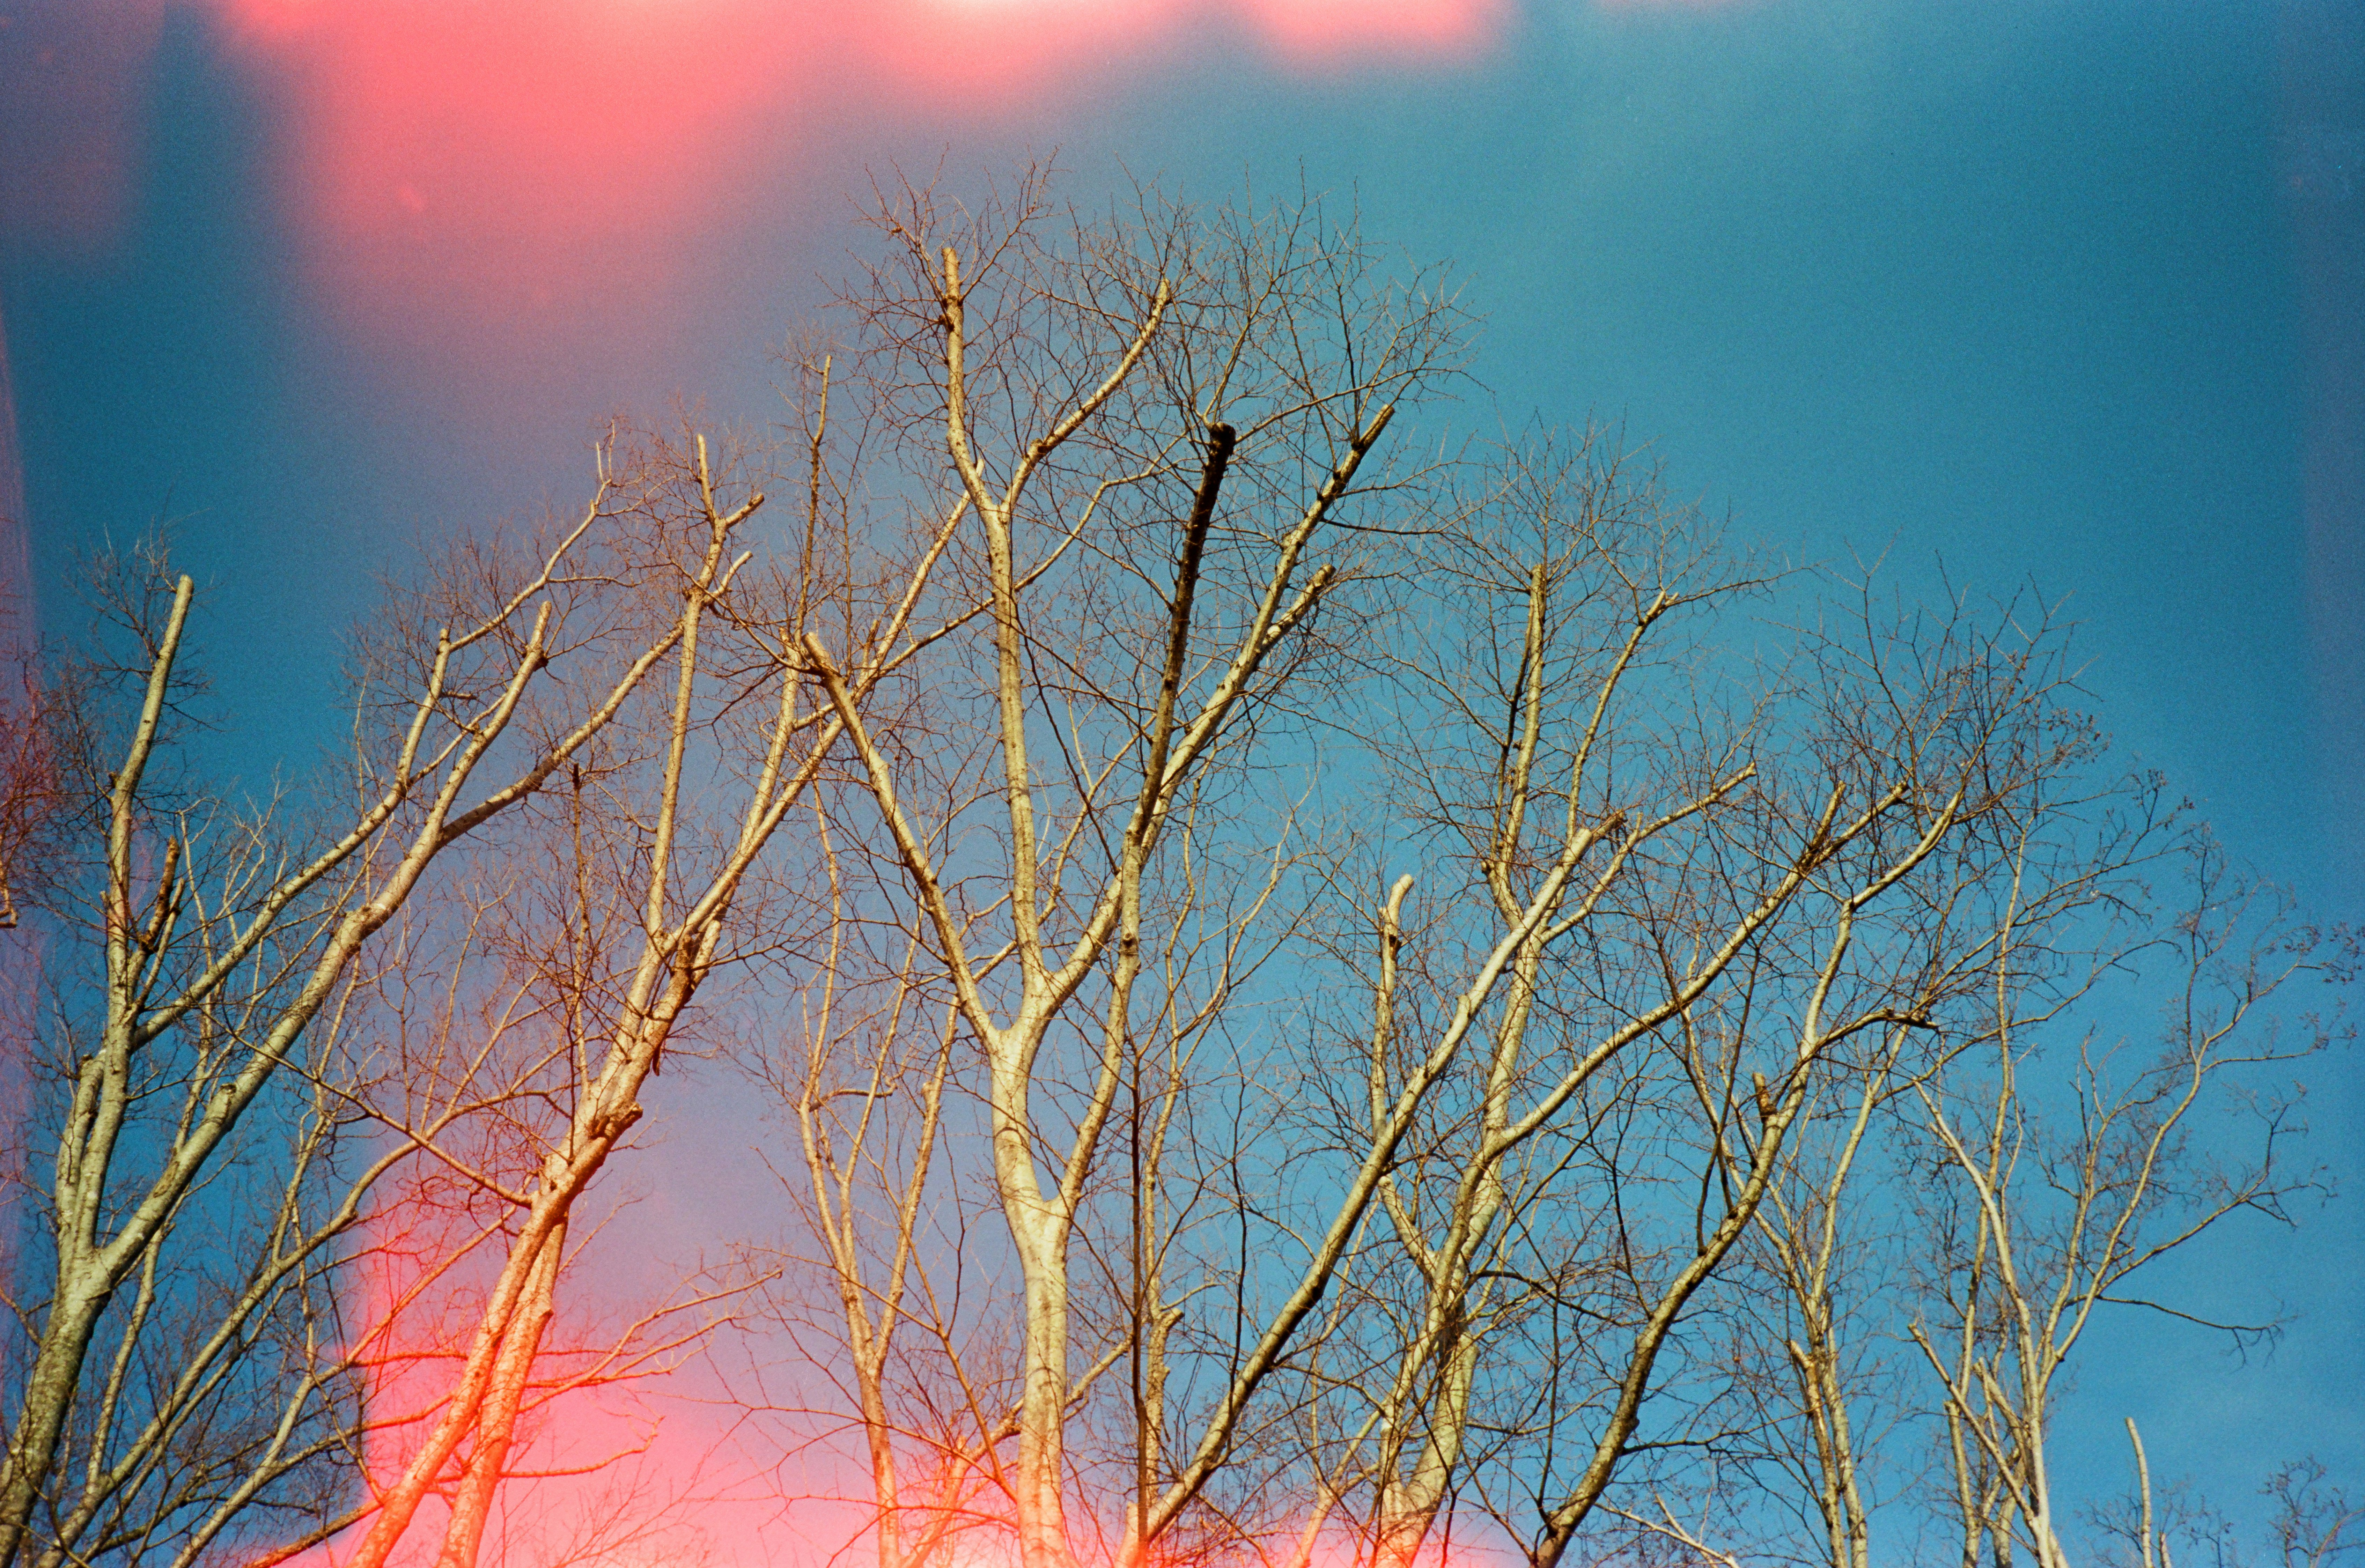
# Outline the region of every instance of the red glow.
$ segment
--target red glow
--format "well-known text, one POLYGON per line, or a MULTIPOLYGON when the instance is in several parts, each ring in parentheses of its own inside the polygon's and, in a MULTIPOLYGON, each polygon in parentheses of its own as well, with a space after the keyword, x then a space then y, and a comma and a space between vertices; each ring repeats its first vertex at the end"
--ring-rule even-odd
POLYGON ((1154 62, 1195 24, 1249 30, 1284 65, 1474 59, 1496 37, 1508 0, 895 0, 863 7, 801 0, 420 0, 398 6, 352 0, 218 0, 243 50, 263 68, 287 110, 286 181, 323 296, 380 348, 415 342, 420 327, 510 332, 592 309, 612 318, 624 297, 642 330, 672 308, 671 288, 703 233, 743 220, 750 190, 773 190, 806 150, 800 124, 822 106, 854 106, 857 115, 987 125, 1055 97, 1073 82, 1132 62, 1154 62))
POLYGON ((1281 56, 1294 62, 1359 61, 1400 57, 1451 62, 1474 58, 1492 44, 1509 7, 1499 0, 1429 0, 1395 5, 1372 5, 1363 0, 1241 0, 1241 9, 1281 56))
MULTIPOLYGON (((608 1367, 621 1377, 600 1378, 605 1352, 620 1345, 643 1350, 682 1338, 687 1321, 660 1318, 631 1336, 621 1324, 689 1294, 656 1259, 669 1249, 655 1238, 631 1236, 621 1249, 576 1256, 560 1282, 557 1319, 544 1347, 510 1461, 514 1482, 502 1490, 486 1541, 486 1562, 704 1563, 709 1568, 740 1568, 779 1559, 765 1537, 779 1498, 757 1480, 732 1440, 738 1417, 669 1368, 690 1356, 623 1357, 608 1367)), ((382 1204, 361 1226, 343 1305, 353 1335, 342 1348, 362 1369, 373 1426, 363 1437, 363 1462, 379 1489, 404 1473, 449 1397, 508 1239, 482 1232, 437 1168, 423 1166, 381 1193, 382 1204)), ((394 1562, 422 1563, 443 1538, 449 1486, 432 1493, 394 1562)), ((289 1560, 285 1568, 337 1568, 367 1523, 289 1560)), ((687 1171, 667 1186, 712 1188, 712 1171, 687 1171)), ((618 1216, 585 1228, 607 1233, 618 1216)))
MULTIPOLYGON (((1285 70, 1440 69, 1482 59, 1510 17, 1510 0, 213 0, 216 14, 270 106, 279 192, 315 294, 367 348, 415 365, 422 353, 447 353, 471 373, 461 409, 517 389, 529 353, 562 338, 640 353, 696 306, 683 274, 705 235, 745 219, 749 190, 779 190, 757 176, 809 155, 813 123, 846 105, 941 125, 958 151, 962 127, 992 126, 1097 75, 1175 63, 1194 40, 1250 39, 1285 70)), ((0 169, 9 218, 90 245, 114 234, 133 184, 143 76, 163 17, 164 0, 79 0, 112 18, 71 29, 82 51, 29 59, 52 162, 0 169)), ((362 1320, 379 1327, 372 1409, 431 1411, 470 1324, 467 1288, 397 1311, 404 1291, 454 1238, 399 1210, 375 1225, 362 1320)), ((557 1470, 633 1447, 644 1434, 633 1418, 588 1396, 566 1406, 528 1462, 557 1470)), ((653 1462, 668 1468, 668 1484, 707 1485, 697 1461, 722 1435, 678 1407, 653 1462)), ((379 1481, 398 1473, 419 1434, 416 1427, 374 1432, 364 1458, 379 1481)), ((590 1499, 604 1480, 536 1482, 536 1496, 590 1499)), ((587 1270, 562 1282, 563 1298, 597 1296, 600 1275, 587 1270)), ((6 507, 7 430, 0 423, 0 510, 6 507)), ((510 1561, 551 1561, 556 1554, 519 1551, 510 1561)), ((0 92, 21 76, 0 68, 0 92)))

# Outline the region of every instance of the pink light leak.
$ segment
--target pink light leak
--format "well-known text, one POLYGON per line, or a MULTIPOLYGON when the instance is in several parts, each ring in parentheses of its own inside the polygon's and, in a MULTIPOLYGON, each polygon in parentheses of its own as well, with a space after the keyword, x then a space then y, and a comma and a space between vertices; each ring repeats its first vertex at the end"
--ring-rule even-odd
POLYGON ((614 318, 622 288, 636 330, 660 332, 703 235, 745 221, 752 191, 779 192, 812 140, 799 130, 823 106, 947 125, 957 162, 962 125, 991 126, 1109 69, 1159 63, 1200 28, 1250 32, 1288 70, 1475 61, 1497 37, 1510 0, 894 0, 858 8, 818 0, 513 0, 495 7, 463 0, 216 0, 230 31, 285 109, 283 186, 321 298, 375 348, 415 342, 420 329, 454 328, 490 348, 544 317, 563 335, 586 311, 614 318))
MULTIPOLYGON (((486 1542, 488 1562, 698 1563, 706 1568, 750 1568, 783 1558, 767 1535, 782 1510, 777 1480, 763 1473, 737 1432, 745 1417, 718 1399, 721 1389, 701 1374, 695 1331, 700 1291, 679 1279, 678 1236, 637 1235, 644 1217, 619 1210, 586 1218, 593 1238, 561 1277, 556 1311, 519 1423, 519 1439, 486 1542)), ((374 1426, 363 1436, 363 1464, 379 1488, 405 1472, 449 1396, 507 1244, 476 1229, 481 1217, 453 1203, 446 1173, 424 1165, 393 1185, 360 1229, 358 1253, 347 1268, 343 1319, 352 1336, 341 1349, 360 1365, 374 1426)), ((448 1487, 429 1498, 393 1561, 419 1564, 436 1549, 447 1523, 448 1487)), ((367 1528, 366 1519, 340 1538, 291 1557, 283 1568, 336 1568, 367 1528)), ((850 1538, 860 1529, 857 1510, 827 1503, 797 1510, 850 1538)), ((712 1172, 664 1170, 667 1190, 714 1192, 712 1172)), ((824 1495, 850 1494, 860 1474, 823 1475, 824 1495)))

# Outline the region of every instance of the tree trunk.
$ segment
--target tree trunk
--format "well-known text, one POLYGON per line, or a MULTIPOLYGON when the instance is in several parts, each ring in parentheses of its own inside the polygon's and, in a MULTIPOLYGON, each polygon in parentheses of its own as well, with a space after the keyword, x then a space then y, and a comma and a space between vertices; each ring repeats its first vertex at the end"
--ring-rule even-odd
POLYGON ((1066 1250, 1070 1224, 1061 1204, 1005 1188, 1004 1210, 1015 1242, 1024 1279, 1025 1314, 1023 1383, 1014 1483, 1017 1529, 1022 1568, 1074 1568, 1063 1518, 1064 1409, 1069 1396, 1067 1364, 1069 1299, 1066 1250))
POLYGON ((555 1310, 555 1282, 564 1254, 566 1226, 563 1221, 547 1234, 534 1260, 526 1293, 507 1329, 479 1424, 477 1439, 460 1486, 438 1562, 438 1568, 476 1568, 490 1508, 513 1440, 515 1422, 536 1356, 555 1310))
POLYGON ((65 1282, 45 1327, 41 1346, 31 1372, 7 1459, 6 1487, 0 1490, 0 1568, 15 1562, 59 1444, 65 1420, 77 1391, 82 1368, 97 1322, 111 1297, 111 1289, 88 1294, 65 1282))

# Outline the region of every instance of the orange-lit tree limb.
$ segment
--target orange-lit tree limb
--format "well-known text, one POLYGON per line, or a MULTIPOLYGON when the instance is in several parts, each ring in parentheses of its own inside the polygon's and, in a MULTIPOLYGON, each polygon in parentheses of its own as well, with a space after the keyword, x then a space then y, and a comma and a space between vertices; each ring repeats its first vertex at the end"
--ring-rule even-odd
MULTIPOLYGON (((193 906, 195 843, 186 828, 171 835, 150 919, 133 917, 134 846, 150 823, 142 789, 172 695, 193 591, 184 577, 152 643, 141 707, 106 797, 104 884, 96 899, 103 931, 105 1021, 95 1051, 79 1059, 53 1165, 55 1293, 43 1316, 0 1483, 0 1562, 14 1562, 79 1387, 94 1329, 118 1289, 140 1265, 217 1154, 281 1069, 365 946, 404 905, 442 851, 530 793, 612 718, 664 649, 627 660, 589 711, 562 724, 510 777, 470 804, 469 790, 554 656, 551 589, 584 536, 608 514, 614 482, 603 457, 600 488, 579 523, 558 542, 538 570, 462 631, 441 633, 387 767, 347 827, 241 910, 193 906), (301 973, 263 966, 270 983, 289 982, 286 995, 236 1001, 246 1043, 207 1069, 209 1086, 169 1141, 143 1188, 128 1193, 118 1148, 131 1112, 133 1062, 176 1028, 203 1030, 267 942, 308 943, 301 973), (205 929, 194 968, 185 925, 194 908, 205 929), (129 1197, 110 1227, 102 1224, 102 1192, 129 1197), (514 623, 543 595, 522 636, 514 623)), ((267 856, 260 833, 241 830, 267 856)))
MULTIPOLYGON (((727 554, 734 531, 762 501, 760 494, 727 511, 718 501, 703 437, 696 439, 689 470, 706 534, 702 553, 682 588, 682 608, 668 646, 678 661, 674 689, 665 716, 637 935, 640 949, 611 1024, 605 1056, 578 1092, 565 1137, 544 1155, 502 1268, 489 1290, 460 1372, 434 1428, 381 1498, 351 1562, 358 1568, 377 1568, 409 1533, 422 1503, 458 1473, 459 1501, 445 1522, 438 1562, 470 1568, 477 1560, 502 1462, 553 1306, 569 1218, 620 1142, 642 1116, 639 1092, 713 967, 739 890, 782 823, 821 769, 843 722, 831 710, 801 707, 798 670, 783 658, 775 666, 778 697, 736 829, 712 872, 685 890, 671 873, 683 822, 690 741, 701 732, 701 631, 710 610, 729 610, 732 581, 749 557, 727 554), (792 755, 792 743, 810 733, 803 755, 792 755)), ((857 678, 865 691, 910 652, 904 643, 913 608, 945 543, 941 535, 914 565, 892 614, 874 626, 857 678)), ((783 655, 806 608, 801 604, 771 646, 783 655)))

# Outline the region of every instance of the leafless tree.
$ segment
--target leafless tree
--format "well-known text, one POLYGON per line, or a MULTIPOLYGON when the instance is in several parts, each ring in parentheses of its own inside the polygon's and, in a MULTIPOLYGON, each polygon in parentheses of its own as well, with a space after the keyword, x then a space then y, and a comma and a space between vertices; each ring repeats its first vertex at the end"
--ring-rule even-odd
POLYGON ((2151 798, 2096 780, 2104 749, 2066 675, 2064 635, 2037 605, 1878 609, 1867 591, 1750 568, 1601 437, 1517 454, 1470 509, 1440 470, 1374 494, 1366 472, 1397 395, 1447 364, 1442 308, 1373 290, 1352 243, 1290 217, 1207 218, 1164 207, 1096 223, 1057 216, 1033 183, 970 214, 908 191, 881 208, 889 258, 857 294, 853 375, 894 478, 872 481, 947 540, 939 641, 859 701, 820 638, 803 644, 848 742, 815 827, 834 913, 825 980, 761 1060, 797 1130, 796 1194, 817 1245, 801 1343, 841 1393, 882 1568, 936 1562, 964 1530, 1009 1530, 1029 1567, 1192 1557, 1348 1529, 1392 1563, 1410 1562, 1465 1488, 1552 1563, 1600 1509, 1667 1548, 1709 1528, 1611 1490, 1631 1453, 1790 1420, 1834 1568, 1863 1568, 1870 1537, 1839 1299, 1857 1261, 1840 1220, 1853 1171, 1999 1017, 2033 1028, 2100 971, 2090 925, 2113 921, 2140 846, 2093 826, 2151 798), (1785 1302, 1786 1413, 1716 1391, 1715 1282, 1753 1234, 1785 1302), (1328 861, 1411 857, 1319 946, 1311 883, 1279 873, 1308 830, 1277 795, 1356 798, 1328 861), (1272 1002, 1243 982, 1275 951, 1300 969, 1323 1044, 1279 1083, 1272 1002), (1334 1061, 1344 980, 1366 999, 1352 1094, 1334 1061), (1323 538, 1353 543, 1346 562, 1304 573, 1323 538))
MULTIPOLYGON (((2292 983, 2337 969, 2340 952, 2294 919, 2282 894, 2230 870, 2221 851, 2202 842, 2186 853, 2187 903, 2144 958, 2172 963, 2178 981, 2166 1006, 2161 1043, 2148 1058, 2098 1025, 2072 1042, 1999 1024, 1985 1041, 1986 1073, 1961 1070, 1915 1087, 1938 1181, 1928 1231, 1936 1240, 1933 1299, 1910 1329, 1940 1388, 1964 1562, 2005 1562, 2023 1549, 2044 1568, 2069 1561, 2061 1535, 2070 1513, 2052 1485, 2049 1443, 2059 1381, 2098 1309, 2138 1306, 2199 1323, 2206 1321, 2146 1292, 2143 1271, 2242 1213, 2286 1222, 2288 1200, 2320 1184, 2314 1169, 2289 1169, 2286 1147, 2296 1101, 2259 1081, 2265 1073, 2323 1047, 2335 1027, 2317 1013, 2284 1014, 2276 1000, 2292 983), (2195 1139, 2199 1117, 2224 1109, 2252 1119, 2257 1141, 2247 1159, 2232 1165, 2195 1139)), ((2210 1324, 2238 1339, 2271 1331, 2264 1322, 2210 1324)), ((2018 958, 2009 926, 2000 934, 1998 969, 2018 958)))
POLYGON ((1866 1198, 1864 1191, 1911 1157, 1921 1094, 2001 1030, 2027 1036, 2047 1027, 2116 971, 2129 943, 2145 941, 2143 878, 2173 856, 2179 827, 2155 778, 2112 778, 2098 745, 2068 756, 1990 816, 1978 876, 1953 879, 1945 898, 1957 1002, 1927 1029, 1875 1036, 1817 1084, 1758 1217, 1765 1290, 1742 1315, 1744 1357, 1754 1357, 1777 1486, 1793 1487, 1813 1519, 1808 1555, 1840 1568, 1862 1568, 1873 1556, 1871 1474, 1900 1422, 1922 1406, 1909 1392, 1912 1370, 1892 1354, 1905 1340, 1897 1285, 1917 1255, 1911 1205, 1866 1198), (1963 976, 1978 980, 1977 995, 1967 1002, 1963 976))
POLYGON ((438 1562, 467 1568, 476 1563, 552 1317, 577 1205, 642 1114, 638 1097, 715 968, 789 943, 780 910, 758 911, 734 949, 725 938, 757 862, 797 805, 871 687, 932 638, 913 622, 945 539, 925 540, 909 560, 834 530, 843 514, 824 515, 819 454, 826 428, 817 409, 807 513, 766 594, 736 591, 753 551, 733 552, 735 532, 764 500, 755 490, 729 501, 702 435, 662 452, 637 532, 679 604, 660 645, 675 678, 574 766, 551 839, 560 848, 536 898, 497 929, 498 972, 516 978, 517 1007, 489 1020, 471 1061, 497 1056, 506 1031, 521 1025, 550 1040, 536 1067, 552 1079, 545 1100, 564 1116, 510 1126, 498 1161, 462 1170, 463 1179, 509 1211, 496 1227, 502 1256, 451 1383, 395 1477, 355 1512, 368 1523, 349 1561, 377 1568, 407 1536, 429 1497, 449 1494, 438 1562), (842 640, 849 668, 827 670, 825 700, 809 684, 801 646, 825 631, 842 640))
MULTIPOLYGON (((1765 1542, 1726 1480, 1789 1485, 1810 1560, 1869 1568, 1885 1405, 1937 1431, 1966 1564, 2067 1566, 2046 1450, 2060 1377, 2098 1307, 2137 1302, 2135 1273, 2243 1210, 2281 1215, 2289 1109, 2258 1081, 2334 1030, 2281 1015, 2292 986, 2346 955, 2180 832, 2153 783, 2115 779, 2043 604, 1912 606, 1742 556, 1608 432, 1508 442, 1492 461, 1406 431, 1460 368, 1467 321, 1434 275, 1398 279, 1319 203, 1203 211, 1145 192, 1104 218, 1060 210, 1039 170, 970 207, 903 185, 880 200, 880 260, 840 303, 845 340, 800 351, 783 440, 650 439, 607 450, 590 506, 525 543, 455 542, 358 639, 351 786, 242 806, 195 781, 188 577, 114 574, 119 658, 30 697, 0 740, 0 912, 53 945, 33 1159, 42 1248, 17 1271, 0 1562, 284 1560, 323 1544, 352 1563, 597 1555, 663 1528, 640 1472, 611 1473, 619 1517, 567 1522, 504 1502, 567 1401, 678 1361, 768 1268, 797 1368, 753 1336, 749 1372, 794 1439, 851 1461, 879 1568, 939 1568, 978 1535, 1031 1568, 1315 1557, 1326 1537, 1408 1568, 1466 1520, 1506 1533, 1541 1568, 1590 1548, 1729 1567, 1765 1542), (732 1278, 698 1278, 597 1335, 566 1327, 602 1187, 668 1054, 726 1048, 777 1094, 799 1244, 732 1278), (2155 983, 2170 952, 2185 984, 2149 1065, 2071 1023, 2155 983), (2193 1129, 2219 1103, 2248 1106, 2265 1140, 2251 1163, 2220 1168, 2193 1129), (2168 864, 2192 869, 2190 907, 2163 927, 2140 884, 2168 864), (1875 1162, 1911 1172, 1912 1201, 1866 1194, 1875 1162), (1922 1294, 1879 1270, 1919 1248, 1922 1294)), ((2348 1550, 2348 1507, 2287 1470, 2282 1552, 2316 1568, 2348 1550)), ((2168 1568, 2138 1442, 2144 1568, 2168 1568)))
MULTIPOLYGON (((1402 1265, 1358 1265, 1393 1331, 1368 1372, 1329 1374, 1330 1398, 1362 1408, 1334 1418, 1324 1496, 1368 1473, 1372 1551, 1390 1562, 1409 1562, 1460 1486, 1475 1485, 1496 1511, 1541 1562, 1556 1562, 1610 1489, 1668 1366, 1705 1354, 1682 1333, 1697 1301, 1756 1221, 1810 1096, 1826 1080, 1936 1031, 1981 983, 1985 935, 1958 911, 2006 874, 1996 828, 2088 750, 2088 730, 2060 705, 2056 640, 1980 630, 1966 617, 1855 617, 1790 635, 1789 658, 1768 668, 1716 658, 1714 611, 1765 584, 1718 556, 1713 534, 1596 436, 1565 452, 1522 454, 1476 531, 1429 574, 1451 586, 1445 636, 1408 666, 1392 795, 1436 889, 1418 925, 1406 916, 1412 879, 1400 879, 1377 911, 1367 1120, 1375 1148, 1391 1131, 1390 1101, 1439 1075, 1380 1189, 1402 1265)), ((1673 1514, 1626 1507, 1665 1542, 1673 1514)))
MULTIPOLYGON (((1119 1197, 1113 1236, 1089 1242, 1090 1256, 1125 1259, 1123 1324, 1077 1364, 1079 1225, 1104 1188, 1110 1130, 1142 1111, 1126 1152, 1155 1165, 1176 1117, 1177 1052, 1233 980, 1267 873, 1250 869, 1244 898, 1205 887, 1241 874, 1209 852, 1262 740, 1320 692, 1328 625, 1354 619, 1351 589, 1395 477, 1371 458, 1401 402, 1452 368, 1458 318, 1447 298, 1385 282, 1354 236, 1328 230, 1319 208, 1202 215, 1154 203, 1123 221, 1062 221, 1032 181, 965 218, 910 192, 884 209, 890 257, 859 298, 870 385, 903 436, 902 462, 958 541, 947 588, 990 610, 931 653, 924 694, 883 734, 839 689, 831 651, 808 641, 860 765, 846 841, 891 844, 894 896, 929 968, 921 1060, 941 1064, 959 1036, 983 1057, 959 1090, 983 1105, 992 1192, 1017 1277, 1011 1406, 977 1401, 966 1438, 938 1438, 938 1460, 986 1479, 1031 1568, 1070 1562, 1076 1533, 1107 1526, 1070 1507, 1074 1428, 1107 1372, 1123 1361, 1132 1372, 1115 1555, 1139 1561, 1221 1470, 1247 1409, 1317 1300, 1372 1188, 1364 1179, 1295 1291, 1263 1324, 1180 1450, 1170 1450, 1161 1348, 1171 1318, 1154 1170, 1119 1197), (1152 1042, 1169 1065, 1142 1078, 1152 1042)), ((902 1315, 908 1248, 876 1284, 838 1277, 874 1313, 902 1315)), ((907 1236, 924 1168, 913 1165, 888 1222, 907 1236)), ((875 1478, 882 1475, 882 1420, 867 1417, 875 1478)), ((844 1201, 818 1195, 819 1213, 843 1233, 844 1201)), ((853 1342, 884 1340, 848 1310, 853 1342)), ((910 1156, 929 1149, 926 1108, 910 1156)))
MULTIPOLYGON (((2352 1503, 2344 1488, 2327 1484, 2328 1472, 2319 1461, 2305 1459, 2289 1462, 2277 1470, 2259 1488, 2277 1504, 2271 1526, 2276 1554, 2282 1568, 2332 1568, 2333 1564, 2354 1561, 2365 1548, 2365 1511, 2352 1503)), ((2163 1551, 2160 1568, 2169 1568, 2163 1551)))
POLYGON ((872 553, 809 519, 755 592, 737 580, 754 553, 733 545, 761 494, 725 502, 703 437, 602 449, 600 490, 580 518, 528 547, 457 542, 358 641, 353 814, 306 844, 283 806, 241 812, 166 780, 193 585, 109 577, 141 707, 124 739, 92 725, 82 748, 94 786, 107 745, 122 748, 86 829, 100 837, 84 888, 50 902, 56 925, 103 958, 104 985, 57 987, 59 1109, 48 1277, 17 1303, 27 1342, 0 1548, 55 1561, 164 1551, 187 1562, 219 1542, 274 1538, 280 1556, 366 1522, 356 1554, 382 1562, 432 1495, 445 1503, 443 1557, 474 1562, 523 1413, 645 1362, 667 1332, 647 1323, 602 1352, 544 1356, 575 1204, 641 1114, 636 1095, 711 970, 788 935, 765 929, 734 948, 723 934, 746 874, 827 751, 838 722, 800 695, 794 639, 817 627, 852 631, 854 689, 864 690, 900 643, 936 551, 872 553), (472 1296, 476 1321, 452 1386, 429 1390, 402 1335, 472 1296), (856 553, 888 575, 854 587, 856 553))
MULTIPOLYGON (((92 721, 61 785, 76 798, 79 852, 47 911, 59 951, 88 955, 95 973, 54 985, 58 1026, 48 1047, 56 1115, 35 1167, 47 1180, 39 1256, 16 1305, 25 1338, 0 1499, 0 1560, 17 1560, 38 1512, 53 1521, 44 1556, 77 1553, 81 1536, 148 1487, 175 1440, 206 1421, 231 1365, 319 1305, 315 1287, 370 1184, 325 1158, 335 1130, 351 1119, 319 1072, 355 975, 440 859, 532 796, 619 712, 668 644, 635 645, 629 626, 584 605, 606 585, 600 538, 629 487, 603 467, 600 490, 578 521, 423 610, 434 618, 398 690, 364 690, 351 803, 308 834, 280 801, 243 810, 170 778, 195 585, 163 569, 110 573, 102 580, 131 653, 122 664, 135 716, 123 727, 92 721), (284 1139, 286 1180, 237 1260, 214 1259, 209 1188, 254 1179, 238 1169, 246 1156, 284 1139), (182 1287, 218 1298, 185 1323, 182 1287), (191 1338, 160 1348, 166 1323, 191 1338), (115 1344, 93 1361, 104 1328, 115 1344)), ((299 1374, 286 1394, 288 1416, 248 1470, 173 1500, 192 1551, 272 1480, 311 1406, 299 1374)))
POLYGON ((37 646, 0 620, 0 931, 18 926, 17 890, 19 882, 56 857, 58 830, 72 812, 62 791, 56 752, 61 725, 71 728, 74 696, 69 687, 43 678, 37 646))

